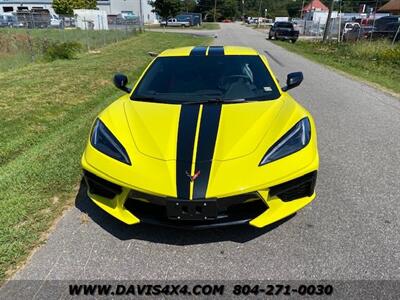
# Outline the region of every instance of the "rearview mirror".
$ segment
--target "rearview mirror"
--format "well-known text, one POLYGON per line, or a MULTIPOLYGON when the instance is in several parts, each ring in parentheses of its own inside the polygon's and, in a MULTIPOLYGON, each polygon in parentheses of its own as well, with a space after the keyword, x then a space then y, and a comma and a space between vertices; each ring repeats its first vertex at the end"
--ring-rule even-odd
POLYGON ((126 93, 130 93, 131 91, 131 89, 126 86, 128 84, 128 80, 127 76, 123 74, 118 73, 114 75, 113 82, 116 87, 121 90, 125 91, 126 93))
POLYGON ((294 73, 289 73, 287 76, 286 86, 281 89, 284 91, 288 91, 288 90, 293 88, 299 86, 300 84, 303 80, 303 73, 301 72, 292 72, 294 73))

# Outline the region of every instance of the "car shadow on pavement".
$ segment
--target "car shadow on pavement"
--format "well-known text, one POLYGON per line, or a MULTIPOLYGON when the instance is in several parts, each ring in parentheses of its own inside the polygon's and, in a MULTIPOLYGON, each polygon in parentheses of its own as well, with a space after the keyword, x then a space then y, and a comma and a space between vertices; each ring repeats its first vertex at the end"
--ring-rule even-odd
POLYGON ((275 223, 260 229, 248 225, 199 230, 187 230, 144 224, 128 225, 118 220, 107 213, 94 204, 89 198, 86 193, 86 186, 82 180, 75 202, 75 206, 83 213, 87 214, 91 219, 105 230, 120 240, 125 240, 136 239, 159 243, 175 245, 185 245, 202 244, 226 241, 230 241, 240 243, 244 243, 267 233, 278 227, 292 218, 295 214, 290 216, 275 223))

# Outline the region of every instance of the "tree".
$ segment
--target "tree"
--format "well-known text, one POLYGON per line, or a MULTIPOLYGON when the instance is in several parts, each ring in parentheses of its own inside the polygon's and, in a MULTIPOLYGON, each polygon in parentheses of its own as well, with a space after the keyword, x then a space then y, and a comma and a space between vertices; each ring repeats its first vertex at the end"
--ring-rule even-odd
POLYGON ((181 1, 179 0, 155 0, 153 1, 149 1, 148 3, 153 7, 152 12, 156 13, 158 15, 167 22, 168 22, 168 18, 173 17, 181 11, 182 5, 181 1))
POLYGON ((73 9, 96 9, 97 4, 97 0, 53 0, 53 4, 52 5, 56 13, 61 15, 65 15, 72 16, 73 14, 73 9))
POLYGON ((237 0, 224 0, 220 5, 220 10, 219 10, 222 16, 225 18, 233 19, 237 17, 238 15, 238 4, 237 0))
POLYGON ((287 9, 289 17, 293 17, 292 18, 296 17, 300 17, 302 6, 302 0, 298 0, 296 1, 292 1, 287 4, 287 9))
POLYGON ((323 36, 323 42, 325 42, 327 40, 330 29, 331 19, 331 14, 333 10, 334 6, 334 0, 331 0, 331 2, 329 6, 329 9, 327 19, 323 36))
POLYGON ((196 6, 197 4, 195 0, 183 0, 182 3, 182 10, 186 12, 194 12, 196 10, 196 6))

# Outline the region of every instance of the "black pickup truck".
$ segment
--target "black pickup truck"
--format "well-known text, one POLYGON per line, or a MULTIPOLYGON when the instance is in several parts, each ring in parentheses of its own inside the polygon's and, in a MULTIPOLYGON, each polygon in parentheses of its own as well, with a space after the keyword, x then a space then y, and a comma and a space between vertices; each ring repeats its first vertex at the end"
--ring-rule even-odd
POLYGON ((268 35, 268 39, 272 39, 273 38, 277 40, 289 40, 293 42, 294 44, 297 40, 299 35, 299 31, 295 29, 293 23, 289 22, 283 22, 279 21, 281 22, 275 22, 271 28, 268 35))

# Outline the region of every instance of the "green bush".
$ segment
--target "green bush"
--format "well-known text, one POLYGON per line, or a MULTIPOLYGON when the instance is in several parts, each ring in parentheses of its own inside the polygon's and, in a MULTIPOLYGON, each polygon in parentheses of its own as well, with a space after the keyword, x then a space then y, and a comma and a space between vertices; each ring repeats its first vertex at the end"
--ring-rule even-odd
POLYGON ((82 46, 80 43, 71 41, 73 42, 67 42, 61 43, 57 42, 53 42, 47 45, 45 45, 44 50, 44 55, 47 60, 52 61, 58 59, 71 59, 75 58, 76 54, 80 51, 82 50, 82 46))

